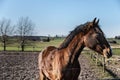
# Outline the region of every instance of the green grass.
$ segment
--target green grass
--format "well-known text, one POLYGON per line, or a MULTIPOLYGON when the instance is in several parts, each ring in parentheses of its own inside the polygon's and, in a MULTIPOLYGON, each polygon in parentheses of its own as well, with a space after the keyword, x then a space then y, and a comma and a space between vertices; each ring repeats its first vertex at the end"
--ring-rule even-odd
MULTIPOLYGON (((57 39, 51 40, 50 42, 46 42, 34 41, 28 41, 28 42, 25 47, 25 51, 40 51, 46 47, 49 46, 53 46, 57 47, 62 43, 64 39, 63 38, 59 38, 57 39)), ((21 49, 18 42, 14 41, 10 44, 11 43, 9 43, 6 48, 7 51, 20 51, 21 49), (13 42, 14 42, 14 43, 13 44, 13 42)), ((0 43, 0 51, 2 51, 3 50, 2 43, 0 43)))
POLYGON ((103 71, 103 67, 101 66, 96 65, 96 64, 95 60, 90 58, 90 54, 89 53, 85 51, 84 55, 86 56, 90 63, 91 70, 92 69, 96 72, 94 73, 99 75, 98 78, 99 80, 106 79, 113 79, 113 75, 112 77, 109 72, 105 71, 104 73, 103 71))
POLYGON ((111 38, 107 38, 108 41, 113 41, 113 40, 117 42, 117 44, 120 44, 120 39, 111 38))
MULTIPOLYGON (((28 41, 28 42, 25 47, 25 51, 40 51, 46 47, 49 46, 54 46, 58 47, 63 41, 65 39, 61 38, 59 38, 57 39, 51 40, 50 42, 46 42, 34 41, 28 41), (34 48, 33 49, 33 47, 34 47, 34 48)), ((6 50, 7 49, 9 51, 20 51, 21 49, 19 46, 19 45, 18 41, 14 40, 13 41, 11 40, 7 46, 6 50)), ((114 55, 120 55, 120 49, 112 49, 114 55)), ((0 43, 0 51, 2 51, 3 50, 2 43, 0 43)), ((120 40, 117 40, 117 43, 120 43, 120 40)), ((110 39, 108 40, 112 40, 114 39, 110 39)), ((116 39, 115 38, 115 40, 116 40, 116 39)))
POLYGON ((120 49, 118 48, 114 48, 113 50, 112 48, 113 54, 114 55, 120 55, 120 49))

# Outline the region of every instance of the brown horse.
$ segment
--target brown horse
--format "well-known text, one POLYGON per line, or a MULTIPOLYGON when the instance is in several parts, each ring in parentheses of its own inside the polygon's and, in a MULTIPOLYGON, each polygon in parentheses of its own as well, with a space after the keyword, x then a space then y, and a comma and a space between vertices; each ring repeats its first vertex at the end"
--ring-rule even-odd
POLYGON ((78 80, 78 77, 80 73, 80 65, 78 59, 79 56, 84 47, 87 47, 91 49, 108 58, 112 56, 112 53, 111 48, 104 35, 104 34, 100 28, 98 24, 99 20, 96 21, 96 17, 92 22, 88 22, 84 24, 78 26, 72 31, 70 33, 61 45, 57 48, 53 46, 50 46, 43 50, 39 55, 39 62, 40 76, 40 80, 78 80))

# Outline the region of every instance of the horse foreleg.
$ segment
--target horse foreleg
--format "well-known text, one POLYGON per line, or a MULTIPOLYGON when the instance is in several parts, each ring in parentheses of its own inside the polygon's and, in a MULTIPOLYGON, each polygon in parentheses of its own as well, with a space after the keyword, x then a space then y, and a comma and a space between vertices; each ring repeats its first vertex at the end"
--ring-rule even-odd
POLYGON ((49 80, 44 74, 40 71, 40 80, 49 80))
POLYGON ((40 74, 39 78, 40 80, 44 80, 44 76, 42 72, 40 70, 39 74, 40 74))
POLYGON ((48 80, 44 74, 40 71, 40 80, 48 80))

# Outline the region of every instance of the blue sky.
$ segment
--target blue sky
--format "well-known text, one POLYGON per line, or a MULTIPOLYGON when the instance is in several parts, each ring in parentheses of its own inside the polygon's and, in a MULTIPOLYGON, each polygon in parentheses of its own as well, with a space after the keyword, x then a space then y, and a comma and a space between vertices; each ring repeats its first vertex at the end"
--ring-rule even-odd
POLYGON ((12 23, 15 24, 21 16, 24 17, 28 16, 32 21, 36 24, 35 31, 34 35, 43 35, 45 36, 49 35, 53 36, 57 34, 58 35, 66 35, 78 25, 85 23, 85 22, 93 20, 94 17, 96 17, 100 19, 100 21, 99 23, 107 38, 108 37, 113 37, 117 35, 120 35, 120 1, 118 0, 0 0, 0 19, 4 18, 11 19, 12 23))

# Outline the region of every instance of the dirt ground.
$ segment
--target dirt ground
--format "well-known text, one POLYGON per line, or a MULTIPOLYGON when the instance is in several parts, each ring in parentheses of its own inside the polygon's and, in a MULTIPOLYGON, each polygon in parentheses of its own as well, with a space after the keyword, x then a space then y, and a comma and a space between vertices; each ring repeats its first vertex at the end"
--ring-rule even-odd
POLYGON ((12 53, 8 53, 10 54, 0 54, 0 80, 38 80, 39 77, 38 72, 38 65, 37 67, 38 62, 37 61, 38 53, 14 53, 16 54, 12 53))
MULTIPOLYGON (((39 72, 38 67, 38 52, 34 53, 27 52, 25 53, 5 53, 5 54, 1 52, 0 55, 0 80, 37 80, 39 79, 38 70, 39 72)), ((89 59, 86 57, 84 56, 86 55, 81 54, 79 59, 81 67, 81 73, 79 77, 79 80, 95 80, 99 78, 98 76, 100 75, 98 74, 93 70, 96 70, 92 67, 91 66, 89 59)))

